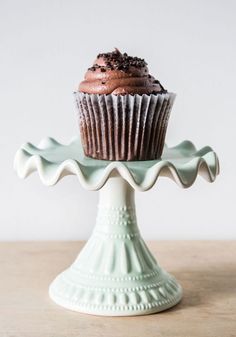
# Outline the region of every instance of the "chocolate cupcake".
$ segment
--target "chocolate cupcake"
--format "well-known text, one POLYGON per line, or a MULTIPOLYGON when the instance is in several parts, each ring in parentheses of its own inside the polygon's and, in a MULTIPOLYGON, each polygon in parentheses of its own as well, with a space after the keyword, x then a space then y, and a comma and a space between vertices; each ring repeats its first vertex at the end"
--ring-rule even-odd
POLYGON ((167 92, 160 83, 160 82, 150 75, 145 60, 137 57, 132 57, 115 49, 115 51, 108 53, 99 54, 92 67, 86 72, 84 81, 80 83, 76 96, 79 113, 79 121, 82 143, 85 155, 94 158, 98 159, 122 161, 143 160, 149 160, 158 159, 162 154, 167 126, 170 113, 175 96, 175 94, 167 92))

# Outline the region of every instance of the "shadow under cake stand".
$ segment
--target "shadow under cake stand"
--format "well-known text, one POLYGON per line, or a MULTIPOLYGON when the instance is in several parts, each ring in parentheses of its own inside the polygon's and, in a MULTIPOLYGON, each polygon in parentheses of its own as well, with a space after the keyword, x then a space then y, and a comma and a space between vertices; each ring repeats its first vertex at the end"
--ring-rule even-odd
POLYGON ((95 160, 84 156, 79 137, 72 139, 69 145, 63 145, 51 138, 43 139, 38 146, 28 143, 24 144, 16 153, 14 165, 19 177, 24 178, 34 171, 38 171, 40 178, 45 185, 54 185, 66 175, 77 175, 79 181, 84 188, 90 190, 100 190, 100 194, 96 224, 91 236, 73 264, 66 270, 57 276, 50 286, 49 293, 53 301, 66 308, 81 312, 100 315, 117 316, 142 315, 162 311, 176 305, 182 298, 182 289, 174 277, 161 268, 149 250, 141 236, 137 225, 134 196, 134 191, 146 191, 154 185, 159 177, 163 176, 171 178, 181 187, 186 188, 193 184, 198 174, 202 175, 208 181, 213 182, 219 172, 218 160, 214 151, 207 146, 199 150, 189 141, 185 141, 172 148, 165 146, 162 158, 158 160, 129 162, 95 160))

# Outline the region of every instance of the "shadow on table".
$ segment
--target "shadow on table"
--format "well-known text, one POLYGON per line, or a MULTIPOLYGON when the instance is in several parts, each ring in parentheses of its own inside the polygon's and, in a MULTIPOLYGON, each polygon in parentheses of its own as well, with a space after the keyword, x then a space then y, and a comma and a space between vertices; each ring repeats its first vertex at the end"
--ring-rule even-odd
MULTIPOLYGON (((209 265, 209 269, 201 270, 188 270, 180 272, 171 272, 176 278, 183 287, 183 297, 180 303, 166 311, 171 312, 184 310, 190 307, 198 307, 205 306, 209 303, 209 308, 215 303, 220 302, 223 297, 224 302, 232 298, 232 294, 236 293, 236 267, 232 266, 215 266, 213 268, 209 265)), ((164 310, 163 314, 166 312, 164 310)))

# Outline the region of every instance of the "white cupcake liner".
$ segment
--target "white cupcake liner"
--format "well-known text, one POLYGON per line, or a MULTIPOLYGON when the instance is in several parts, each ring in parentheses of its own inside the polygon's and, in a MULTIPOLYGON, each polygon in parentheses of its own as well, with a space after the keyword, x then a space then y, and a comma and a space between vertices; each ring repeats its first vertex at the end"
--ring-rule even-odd
POLYGON ((162 154, 168 121, 175 97, 173 93, 142 95, 115 95, 111 94, 107 95, 89 94, 77 92, 76 96, 79 112, 79 123, 83 147, 85 155, 91 157, 98 159, 127 161, 136 160, 150 160, 159 158, 162 154))

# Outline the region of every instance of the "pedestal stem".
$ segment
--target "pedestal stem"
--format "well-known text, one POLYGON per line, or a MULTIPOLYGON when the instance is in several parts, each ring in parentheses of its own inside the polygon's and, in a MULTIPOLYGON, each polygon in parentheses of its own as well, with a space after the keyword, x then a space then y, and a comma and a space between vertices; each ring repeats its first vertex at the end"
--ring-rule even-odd
POLYGON ((133 189, 124 179, 119 176, 111 176, 105 185, 100 191, 100 195, 98 207, 98 212, 94 232, 109 235, 114 238, 130 238, 136 235, 139 235, 139 231, 137 226, 135 206, 134 193, 133 189))
POLYGON ((112 175, 100 191, 100 194, 99 205, 103 204, 108 206, 112 206, 120 207, 127 206, 134 207, 134 191, 132 187, 121 177, 117 175, 112 175))
POLYGON ((101 189, 95 228, 90 238, 71 267, 58 276, 50 286, 50 296, 57 303, 70 309, 93 314, 117 316, 140 315, 164 310, 176 304, 181 298, 181 288, 173 277, 167 273, 159 266, 141 237, 137 226, 134 197, 134 191, 123 178, 113 175, 108 180, 103 188, 101 189))

